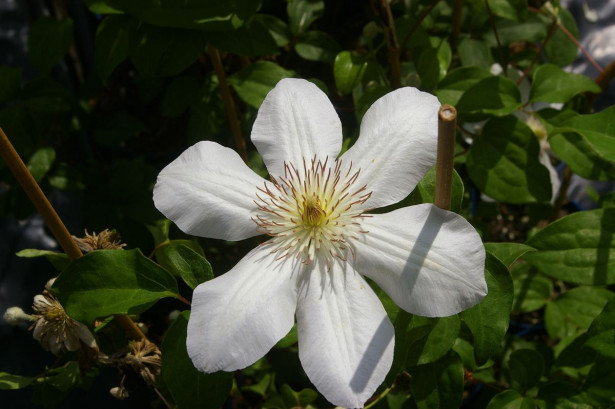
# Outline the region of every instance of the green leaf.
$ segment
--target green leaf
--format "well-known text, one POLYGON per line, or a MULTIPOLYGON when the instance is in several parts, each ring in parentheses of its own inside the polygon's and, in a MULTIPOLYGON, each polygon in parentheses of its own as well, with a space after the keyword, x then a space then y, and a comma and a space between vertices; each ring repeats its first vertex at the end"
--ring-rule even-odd
POLYGON ((63 253, 59 253, 47 250, 31 249, 25 249, 16 253, 17 257, 31 258, 42 257, 42 256, 46 257, 49 262, 59 271, 63 271, 70 263, 67 255, 63 253))
MULTIPOLYGON (((573 63, 579 51, 577 46, 559 27, 545 46, 545 53, 549 62, 558 66, 563 67, 567 66, 573 63)), ((575 39, 579 40, 579 32, 574 18, 570 12, 564 7, 558 7, 558 17, 561 23, 575 39)))
POLYGON ((444 356, 447 352, 451 350, 459 332, 460 328, 460 320, 458 315, 440 318, 430 318, 415 316, 412 320, 406 335, 411 342, 408 346, 406 354, 406 366, 413 366, 431 363, 436 361, 444 356))
POLYGON ((161 112, 164 116, 173 118, 179 116, 191 107, 199 102, 203 93, 202 83, 196 78, 192 76, 179 76, 174 78, 168 86, 161 104, 161 112))
POLYGON ((460 358, 455 352, 451 352, 434 363, 409 368, 408 371, 412 377, 412 381, 410 384, 412 395, 418 409, 437 408, 455 408, 459 407, 462 401, 464 369, 460 358))
MULTIPOLYGON (((410 204, 430 203, 434 203, 435 199, 436 173, 436 168, 434 165, 425 175, 411 194, 410 199, 411 199, 410 204)), ((453 170, 451 205, 451 211, 458 212, 461 210, 464 193, 464 187, 463 182, 456 170, 453 170)))
POLYGON ((53 17, 42 17, 33 24, 29 31, 28 38, 28 57, 33 66, 43 75, 48 73, 54 65, 62 59, 67 54, 72 40, 73 24, 72 20, 67 17, 62 20, 58 20, 53 17))
POLYGON ((36 113, 58 113, 70 111, 71 107, 72 97, 67 88, 61 84, 49 78, 41 78, 26 83, 21 94, 22 106, 27 107, 29 110, 36 111, 36 113))
POLYGON ((566 72, 557 66, 550 64, 545 64, 536 69, 533 75, 533 81, 531 86, 529 103, 537 101, 550 103, 561 102, 565 102, 574 96, 583 92, 601 93, 600 87, 591 79, 583 75, 566 72))
POLYGON ((234 30, 221 32, 207 32, 207 40, 222 51, 244 56, 252 57, 277 54, 279 54, 278 45, 265 24, 258 20, 252 20, 247 24, 234 30))
POLYGON ((304 33, 314 21, 324 14, 325 5, 323 0, 290 0, 287 6, 287 10, 289 21, 289 27, 292 33, 296 35, 304 33))
POLYGON ((512 269, 512 275, 514 287, 514 298, 513 311, 524 313, 531 312, 543 307, 549 300, 553 289, 551 280, 538 272, 537 270, 526 263, 518 264, 512 269))
POLYGON ((610 359, 615 359, 615 298, 611 298, 597 317, 593 320, 587 332, 587 340, 585 345, 595 351, 603 357, 610 359))
POLYGON ((55 160, 56 154, 55 150, 51 147, 45 147, 37 149, 28 162, 27 167, 30 172, 36 181, 40 183, 47 173, 53 164, 55 160))
MULTIPOLYGON (((512 43, 524 40, 528 42, 537 42, 544 41, 546 34, 546 23, 539 17, 532 14, 523 22, 518 22, 510 20, 502 20, 497 22, 497 32, 501 45, 508 45, 512 43)), ((487 44, 492 48, 498 47, 498 43, 492 29, 484 37, 487 44)))
POLYGON ((485 125, 480 137, 472 144, 467 160, 467 168, 471 178, 481 191, 497 200, 510 203, 549 202, 551 198, 551 183, 548 169, 539 162, 540 144, 532 131, 524 122, 513 116, 509 116, 502 118, 492 118, 485 125))
POLYGON ((204 33, 192 30, 163 28, 147 24, 141 23, 132 37, 130 55, 135 66, 145 78, 165 77, 178 74, 195 62, 204 52, 206 41, 204 33))
POLYGON ((490 9, 493 14, 506 19, 519 22, 524 20, 528 17, 527 0, 490 0, 488 1, 490 9))
POLYGON ((229 394, 233 383, 233 374, 229 372, 219 372, 211 374, 202 373, 193 366, 186 349, 186 336, 189 312, 184 310, 176 319, 165 334, 161 347, 162 357, 162 376, 169 391, 179 409, 217 409, 222 406, 229 394))
POLYGON ((281 79, 286 78, 293 77, 296 73, 285 69, 275 63, 267 61, 259 61, 249 65, 228 78, 229 83, 244 102, 253 107, 258 109, 264 100, 267 94, 281 79))
POLYGON ((15 68, 7 66, 0 66, 0 104, 15 99, 18 95, 21 88, 22 68, 15 68))
POLYGON ((159 264, 167 270, 175 275, 180 276, 190 288, 194 289, 200 284, 214 278, 212 267, 205 257, 183 244, 171 242, 170 243, 158 248, 156 252, 156 258, 159 264))
POLYGON ((106 0, 107 4, 115 9, 131 14, 139 19, 156 26, 206 30, 217 30, 221 31, 232 30, 241 26, 260 6, 260 0, 229 0, 225 1, 211 0, 184 0, 180 1, 172 0, 106 0))
POLYGON ((513 388, 523 393, 537 384, 543 374, 545 367, 542 355, 536 351, 531 349, 518 349, 512 353, 508 364, 509 366, 510 378, 513 388))
POLYGON ((504 116, 515 112, 521 105, 521 97, 519 89, 513 81, 505 77, 499 76, 494 76, 481 80, 469 88, 461 97, 456 107, 458 112, 462 115, 473 115, 472 119, 481 119, 485 118, 485 114, 497 116, 504 116))
POLYGON ((611 404, 615 398, 615 388, 612 387, 615 383, 615 371, 612 370, 615 365, 615 360, 602 357, 598 359, 592 367, 583 386, 583 390, 592 395, 607 399, 611 404))
POLYGON ((463 68, 472 68, 469 66, 475 66, 487 69, 489 69, 493 63, 493 58, 489 49, 485 42, 469 38, 464 38, 459 44, 458 49, 459 57, 463 68))
POLYGON ((0 390, 12 390, 21 389, 30 385, 35 379, 34 377, 30 377, 15 375, 4 372, 0 372, 0 390))
POLYGON ((475 356, 478 365, 482 365, 491 357, 495 356, 501 350, 501 342, 508 327, 510 313, 512 309, 513 295, 513 283, 507 268, 494 256, 487 253, 485 274, 488 287, 488 294, 479 304, 462 313, 462 317, 468 326, 474 337, 475 356))
POLYGON ((532 399, 528 397, 523 397, 520 393, 515 390, 506 390, 493 397, 487 406, 487 409, 533 409, 536 407, 532 399))
POLYGON ((305 33, 295 45, 295 50, 299 56, 307 60, 313 61, 332 62, 336 59, 336 55, 340 52, 341 46, 327 33, 320 31, 312 30, 305 33))
POLYGON ((526 253, 532 251, 536 251, 532 247, 519 243, 505 242, 491 243, 487 242, 489 243, 484 243, 486 250, 499 259, 506 266, 510 266, 520 257, 526 253))
POLYGON ((555 300, 549 303, 545 312, 545 322, 547 331, 552 339, 565 338, 576 335, 582 331, 587 330, 590 326, 592 322, 601 312, 609 300, 613 299, 615 293, 601 287, 581 286, 570 290, 564 293, 555 300))
POLYGON ((94 126, 93 139, 98 143, 104 146, 111 147, 116 146, 128 140, 135 138, 143 132, 147 131, 147 125, 123 109, 111 113, 107 115, 93 116, 93 122, 94 126))
POLYGON ((527 245, 535 248, 539 251, 525 254, 525 259, 545 274, 566 281, 581 284, 596 285, 615 284, 615 252, 611 249, 615 248, 615 208, 608 208, 576 213, 564 217, 552 223, 538 232, 527 241, 527 245))
POLYGON ((94 14, 122 14, 122 12, 113 8, 108 5, 106 0, 84 0, 84 2, 90 11, 94 14))
POLYGON ((102 20, 97 30, 95 39, 94 60, 95 65, 98 75, 104 83, 118 65, 123 61, 129 57, 131 37, 134 36, 138 21, 129 16, 123 15, 110 15, 102 20))
POLYGON ((267 28, 271 36, 275 42, 278 47, 283 47, 287 45, 290 41, 289 36, 289 32, 287 24, 282 20, 275 16, 266 14, 259 13, 259 14, 254 15, 252 21, 257 21, 267 28))
POLYGON ((138 314, 148 309, 158 300, 165 297, 175 297, 178 293, 177 284, 174 277, 144 256, 137 248, 133 250, 100 250, 91 252, 72 262, 60 275, 54 284, 53 289, 68 314, 75 319, 90 324, 97 318, 113 314, 138 314))
POLYGON ((569 382, 559 381, 554 381, 540 387, 536 401, 541 408, 548 409, 594 409, 599 406, 595 406, 595 399, 585 393, 579 391, 577 385, 569 382))
POLYGON ((339 93, 343 95, 352 92, 355 86, 360 83, 362 78, 365 73, 367 66, 367 62, 366 57, 355 55, 350 51, 342 51, 335 58, 333 70, 336 87, 339 93))
POLYGON ((441 103, 456 106, 461 98, 465 93, 469 89, 484 79, 492 77, 492 74, 486 69, 473 66, 465 66, 452 69, 447 75, 438 85, 438 89, 434 91, 441 103))
POLYGON ((615 114, 615 106, 612 106, 598 113, 587 115, 579 115, 564 121, 556 128, 552 132, 549 138, 550 145, 559 158, 568 164, 573 171, 583 177, 594 180, 610 180, 615 179, 615 123, 612 119, 615 114))

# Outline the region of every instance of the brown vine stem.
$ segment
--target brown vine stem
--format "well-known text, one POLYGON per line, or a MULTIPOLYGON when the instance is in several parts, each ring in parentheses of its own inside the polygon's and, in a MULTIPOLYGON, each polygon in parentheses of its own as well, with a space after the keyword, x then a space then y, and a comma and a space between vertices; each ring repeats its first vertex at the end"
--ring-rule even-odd
POLYGON ((216 47, 209 45, 208 50, 218 81, 220 90, 228 120, 230 124, 235 146, 239 154, 244 161, 247 162, 247 153, 246 144, 241 131, 240 124, 235 107, 234 101, 229 87, 219 51, 216 47))
MULTIPOLYGON (((28 169, 14 148, 4 131, 0 127, 0 154, 10 170, 24 190, 27 195, 64 251, 71 260, 75 260, 83 255, 81 251, 74 241, 61 219, 44 194, 28 169)), ((128 316, 122 315, 114 315, 115 318, 120 326, 126 331, 128 335, 137 340, 145 338, 144 334, 128 316)))
POLYGON ((416 30, 420 25, 423 21, 439 3, 442 0, 435 0, 425 11, 414 23, 407 34, 402 43, 401 48, 402 50, 405 49, 408 42, 416 30))
POLYGON ((400 50, 399 44, 396 32, 395 25, 388 0, 380 0, 380 6, 385 23, 385 35, 388 47, 389 60, 391 65, 391 75, 393 88, 397 89, 401 87, 400 50))
POLYGON ((499 36, 496 25, 494 16, 489 5, 489 1, 485 0, 485 4, 488 12, 489 17, 492 27, 496 40, 500 57, 500 63, 502 67, 503 72, 506 77, 508 77, 507 70, 507 65, 499 36))
POLYGON ((438 140, 437 151, 436 176, 435 205, 445 210, 450 210, 451 206, 452 186, 452 181, 454 165, 454 157, 457 113, 455 108, 450 105, 446 104, 440 107, 438 115, 438 140))
POLYGON ((615 60, 608 65, 600 75, 595 80, 598 86, 604 91, 608 88, 610 82, 615 76, 615 60))
POLYGON ((455 0, 454 3, 453 13, 452 20, 452 28, 450 40, 450 45, 453 50, 456 50, 457 46, 457 40, 460 32, 461 26, 461 21, 463 0, 455 0))

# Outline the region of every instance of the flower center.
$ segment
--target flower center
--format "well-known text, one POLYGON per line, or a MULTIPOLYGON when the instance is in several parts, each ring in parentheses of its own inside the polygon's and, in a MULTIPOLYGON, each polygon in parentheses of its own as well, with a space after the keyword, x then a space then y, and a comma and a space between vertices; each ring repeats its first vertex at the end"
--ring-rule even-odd
POLYGON ((367 192, 366 187, 356 185, 360 170, 352 170, 352 163, 346 170, 342 170, 342 162, 338 159, 334 165, 328 164, 328 157, 324 162, 314 157, 308 163, 304 158, 302 170, 298 170, 293 164, 285 163, 285 174, 258 188, 256 203, 261 213, 253 219, 261 232, 273 237, 264 244, 272 246, 272 253, 280 253, 279 258, 293 256, 300 259, 307 265, 315 261, 321 261, 330 266, 334 257, 346 261, 348 252, 352 253, 352 247, 348 245, 348 240, 357 239, 359 233, 368 233, 361 229, 360 221, 367 209, 364 204, 371 196, 371 192, 367 192))

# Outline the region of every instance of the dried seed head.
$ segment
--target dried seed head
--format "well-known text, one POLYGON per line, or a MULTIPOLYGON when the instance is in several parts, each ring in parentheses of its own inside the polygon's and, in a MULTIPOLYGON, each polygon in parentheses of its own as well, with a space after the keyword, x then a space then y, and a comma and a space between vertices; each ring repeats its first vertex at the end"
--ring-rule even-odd
POLYGON ((153 386, 155 383, 155 377, 160 374, 161 368, 161 352, 155 344, 143 338, 142 340, 133 342, 131 345, 131 350, 124 359, 126 363, 132 367, 149 385, 153 386))
POLYGON ((94 250, 113 249, 121 250, 127 245, 121 242, 119 233, 106 229, 97 235, 95 232, 91 235, 85 229, 85 237, 80 238, 72 236, 75 241, 82 252, 87 253, 94 250))

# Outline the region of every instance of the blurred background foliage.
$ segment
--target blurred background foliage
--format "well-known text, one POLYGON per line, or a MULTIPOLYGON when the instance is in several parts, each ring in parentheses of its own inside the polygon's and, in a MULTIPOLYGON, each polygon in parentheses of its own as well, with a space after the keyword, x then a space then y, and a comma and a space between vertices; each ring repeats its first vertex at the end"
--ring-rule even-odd
MULTIPOLYGON (((266 170, 249 139, 252 123, 265 96, 282 77, 307 78, 327 93, 342 120, 345 149, 355 141, 362 116, 376 99, 400 86, 416 86, 457 107, 459 118, 453 209, 471 220, 488 244, 487 278, 490 294, 482 304, 457 316, 435 319, 409 316, 379 292, 396 327, 396 357, 391 373, 372 404, 378 408, 605 408, 614 406, 613 285, 615 281, 613 246, 615 157, 614 109, 604 102, 614 67, 595 69, 595 80, 563 70, 579 58, 578 29, 572 14, 557 1, 523 0, 400 0, 388 1, 301 0, 88 0, 48 2, 39 17, 23 23, 27 30, 26 59, 0 66, 0 124, 44 191, 49 195, 73 234, 110 228, 119 232, 128 249, 139 249, 179 279, 179 288, 164 288, 145 308, 127 309, 149 328, 148 337, 163 348, 163 368, 157 395, 132 376, 130 398, 110 403, 119 407, 165 407, 161 397, 181 408, 328 407, 327 402, 314 391, 298 362, 295 331, 285 338, 261 362, 235 374, 202 375, 192 367, 183 348, 188 312, 168 318, 171 311, 187 309, 176 299, 155 300, 175 294, 188 298, 195 285, 229 270, 255 243, 225 243, 188 237, 163 219, 152 203, 152 190, 158 171, 196 141, 209 140, 235 148, 256 172, 266 177, 266 170), (590 206, 571 200, 569 188, 579 176, 595 181, 582 185, 590 206), (586 237, 570 238, 583 227, 590 230, 586 237), (572 253, 586 245, 594 255, 572 253), (603 113, 593 113, 596 101, 602 104, 603 113), (571 263, 586 270, 571 272, 571 263)), ((110 369, 91 370, 82 378, 74 361, 41 360, 39 375, 24 379, 1 373, 0 389, 19 389, 31 383, 31 396, 2 391, 14 407, 31 407, 21 396, 32 397, 35 407, 76 407, 75 393, 83 399, 104 395, 119 381, 110 369)), ((0 162, 0 216, 21 221, 32 216, 34 208, 6 167, 0 162)), ((96 329, 102 349, 114 350, 128 341, 111 322, 96 329)), ((433 201, 435 178, 432 171, 402 204, 433 201)), ((71 308, 90 326, 90 317, 105 315, 78 303, 71 308)), ((79 265, 97 271, 95 255, 79 265)), ((145 263, 140 256, 126 252, 131 264, 145 263)), ((164 274, 147 263, 148 274, 164 274)), ((62 277, 80 270, 74 264, 62 277)), ((36 285, 40 289, 53 273, 36 285)))

